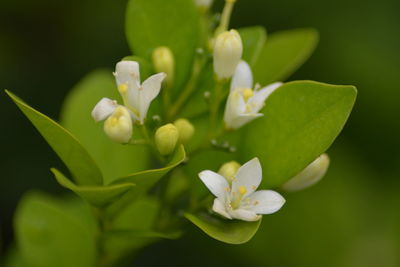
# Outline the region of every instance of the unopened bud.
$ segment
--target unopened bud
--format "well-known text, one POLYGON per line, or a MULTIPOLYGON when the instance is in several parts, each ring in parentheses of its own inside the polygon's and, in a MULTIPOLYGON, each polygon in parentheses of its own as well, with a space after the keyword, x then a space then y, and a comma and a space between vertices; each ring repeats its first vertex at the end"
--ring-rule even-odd
POLYGON ((108 117, 104 124, 104 132, 108 135, 110 139, 118 143, 127 143, 131 139, 132 135, 132 121, 131 116, 129 112, 126 108, 122 106, 118 106, 115 110, 112 115, 108 117))
POLYGON ((166 78, 165 80, 167 84, 171 85, 173 81, 174 77, 174 71, 175 67, 174 56, 170 48, 169 48, 165 46, 160 46, 153 51, 152 58, 154 66, 155 71, 158 72, 163 72, 167 74, 166 78))
POLYGON ((330 160, 327 154, 323 154, 315 160, 310 164, 302 171, 287 182, 283 185, 282 189, 286 191, 291 192, 302 190, 315 184, 325 175, 328 168, 330 160))
POLYGON ((173 124, 169 123, 157 129, 156 133, 155 134, 155 141, 157 148, 161 155, 166 155, 171 154, 174 150, 177 143, 178 142, 179 134, 178 130, 173 124))
POLYGON ((215 40, 213 56, 214 56, 214 70, 217 75, 219 79, 229 78, 233 75, 235 71, 237 66, 241 59, 243 51, 243 46, 241 38, 239 34, 236 30, 231 30, 220 33, 215 40))
POLYGON ((242 166, 237 162, 235 161, 231 161, 222 165, 219 170, 218 173, 225 177, 229 183, 231 183, 235 177, 237 173, 238 169, 242 166))
POLYGON ((179 135, 179 141, 184 144, 188 142, 192 137, 194 133, 195 129, 193 125, 186 119, 181 118, 181 119, 176 120, 174 123, 175 127, 178 129, 179 135))

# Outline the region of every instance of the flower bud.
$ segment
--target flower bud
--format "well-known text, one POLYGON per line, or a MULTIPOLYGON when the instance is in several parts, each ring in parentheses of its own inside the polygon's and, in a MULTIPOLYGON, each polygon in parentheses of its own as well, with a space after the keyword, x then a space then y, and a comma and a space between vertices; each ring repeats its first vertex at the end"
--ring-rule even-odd
POLYGON ((243 50, 243 46, 241 38, 239 34, 236 30, 231 30, 220 33, 217 37, 214 44, 214 70, 217 75, 219 79, 229 78, 233 75, 238 64, 242 56, 243 50))
POLYGON ((218 173, 225 177, 230 184, 234 178, 235 177, 238 170, 241 166, 238 162, 234 161, 230 161, 222 165, 219 170, 218 173))
POLYGON ((329 166, 329 162, 330 162, 329 158, 327 154, 323 154, 315 160, 310 164, 302 171, 287 182, 283 185, 282 189, 286 191, 291 192, 302 190, 315 184, 324 176, 329 166))
POLYGON ((129 112, 126 108, 122 106, 118 106, 112 114, 112 115, 108 117, 104 124, 104 130, 110 139, 118 143, 127 143, 131 139, 132 133, 132 121, 131 116, 129 112))
POLYGON ((180 118, 182 119, 179 119, 174 122, 175 127, 178 129, 179 135, 179 141, 182 143, 187 143, 192 137, 194 133, 195 129, 193 125, 186 119, 180 118))
POLYGON ((167 74, 166 78, 165 80, 168 85, 171 85, 173 81, 175 65, 173 53, 172 53, 171 49, 165 46, 160 46, 153 51, 152 58, 154 67, 156 72, 163 72, 167 74))
POLYGON ((178 141, 179 135, 178 129, 173 124, 169 123, 157 129, 156 133, 155 134, 155 140, 156 146, 161 155, 167 155, 172 153, 173 152, 178 141))

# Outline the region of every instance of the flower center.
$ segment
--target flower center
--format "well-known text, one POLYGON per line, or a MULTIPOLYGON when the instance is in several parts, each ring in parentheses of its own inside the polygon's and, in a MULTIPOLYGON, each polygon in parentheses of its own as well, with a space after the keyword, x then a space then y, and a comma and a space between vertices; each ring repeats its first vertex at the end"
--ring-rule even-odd
POLYGON ((247 190, 245 186, 239 186, 238 191, 233 193, 234 197, 233 201, 230 202, 232 209, 237 209, 239 206, 243 198, 243 197, 247 192, 247 190))
POLYGON ((254 94, 253 90, 251 88, 247 88, 243 90, 243 94, 242 92, 245 102, 246 102, 250 99, 248 98, 251 98, 254 94))

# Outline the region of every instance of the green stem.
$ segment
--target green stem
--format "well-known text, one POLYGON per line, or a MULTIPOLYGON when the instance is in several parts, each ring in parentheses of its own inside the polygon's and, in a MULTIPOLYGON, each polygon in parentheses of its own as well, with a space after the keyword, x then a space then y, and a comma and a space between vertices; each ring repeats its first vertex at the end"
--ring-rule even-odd
POLYGON ((216 30, 215 34, 217 35, 227 30, 228 29, 230 20, 234 5, 236 1, 237 0, 225 0, 225 4, 221 17, 220 25, 219 26, 216 30))
POLYGON ((175 103, 174 104, 169 111, 168 116, 167 116, 169 121, 171 121, 178 113, 184 105, 189 97, 190 97, 195 89, 198 82, 201 71, 205 65, 206 61, 203 55, 202 57, 197 59, 193 65, 192 74, 186 86, 175 103))

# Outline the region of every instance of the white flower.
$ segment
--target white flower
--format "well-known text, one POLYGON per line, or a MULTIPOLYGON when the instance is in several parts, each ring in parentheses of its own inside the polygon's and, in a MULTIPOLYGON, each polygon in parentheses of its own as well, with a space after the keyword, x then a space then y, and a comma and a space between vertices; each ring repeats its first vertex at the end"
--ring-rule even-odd
POLYGON ((291 192, 302 190, 315 184, 323 178, 327 171, 330 163, 329 157, 327 154, 323 154, 315 160, 310 164, 302 171, 298 174, 292 178, 282 186, 282 189, 286 191, 291 192))
POLYGON ((230 94, 229 94, 225 110, 224 119, 225 124, 228 129, 236 129, 253 120, 264 115, 258 112, 263 108, 265 101, 270 94, 283 84, 279 82, 277 82, 263 88, 259 89, 256 87, 253 91, 253 79, 250 67, 245 61, 241 61, 237 66, 236 70, 231 82, 230 94))
MULTIPOLYGON (((114 73, 120 94, 121 94, 125 107, 129 110, 133 120, 138 120, 142 125, 145 118, 151 102, 159 93, 161 88, 161 84, 166 75, 165 73, 159 73, 151 76, 141 84, 140 79, 139 64, 134 61, 119 61, 116 66, 116 72, 114 73)), ((106 98, 102 98, 97 104, 92 111, 92 117, 97 121, 103 120, 112 114, 112 113, 118 106, 117 101, 106 98)))
POLYGON ((106 119, 104 126, 104 130, 107 135, 114 141, 120 143, 127 143, 130 139, 132 135, 132 116, 129 110, 125 107, 117 104, 117 102, 113 100, 106 98, 102 98, 99 102, 94 108, 92 112, 92 116, 96 121, 100 121, 106 119))
POLYGON ((162 82, 167 75, 164 73, 159 73, 151 76, 141 84, 140 79, 139 64, 134 61, 120 61, 116 66, 116 71, 114 74, 116 78, 118 89, 123 99, 125 105, 133 114, 134 118, 143 124, 145 118, 151 102, 160 92, 162 82))
POLYGON ((243 46, 241 38, 239 33, 235 30, 231 30, 220 33, 217 37, 214 44, 213 61, 214 66, 214 70, 217 75, 219 79, 229 78, 233 75, 238 64, 242 56, 243 50, 243 46))
POLYGON ((238 219, 246 221, 255 221, 261 218, 261 214, 270 214, 279 210, 285 202, 284 198, 277 192, 270 190, 265 190, 255 191, 261 182, 262 178, 262 170, 258 158, 254 158, 239 168, 234 179, 229 183, 226 178, 219 174, 209 170, 202 171, 199 175, 200 178, 216 198, 213 205, 213 211, 229 219, 238 219))
POLYGON ((214 0, 195 0, 196 5, 200 8, 205 9, 207 9, 212 5, 213 1, 214 0))

